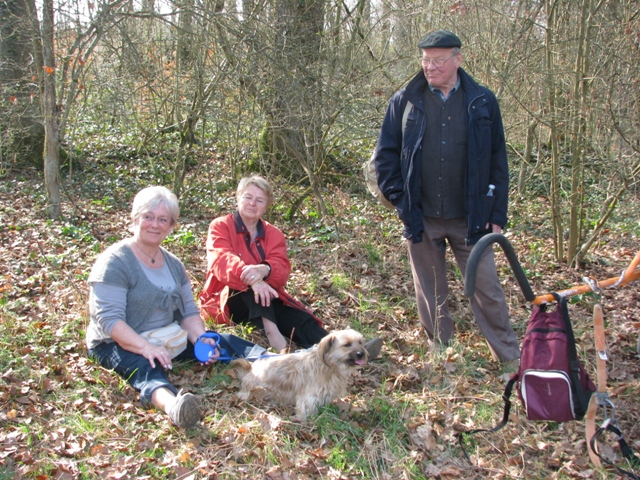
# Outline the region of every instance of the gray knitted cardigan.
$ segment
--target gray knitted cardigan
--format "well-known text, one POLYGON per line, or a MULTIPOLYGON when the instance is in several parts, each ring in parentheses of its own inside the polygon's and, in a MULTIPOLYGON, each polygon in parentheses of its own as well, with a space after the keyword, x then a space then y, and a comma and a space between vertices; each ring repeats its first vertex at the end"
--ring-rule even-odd
MULTIPOLYGON (((182 297, 180 293, 182 289, 178 287, 173 292, 165 292, 151 282, 146 275, 134 253, 129 245, 129 240, 123 240, 111 246, 98 257, 90 273, 88 280, 89 285, 95 282, 101 282, 127 289, 125 319, 126 323, 134 330, 140 333, 139 328, 146 324, 155 309, 176 306, 174 320, 180 322, 185 318, 185 313, 191 314, 195 312, 184 312, 189 300, 182 297)), ((89 301, 90 321, 86 335, 86 342, 89 349, 93 348, 103 342, 112 342, 111 337, 103 331, 96 319, 96 306, 95 299, 92 294, 89 301)), ((161 248, 162 255, 177 285, 182 286, 189 282, 184 265, 176 256, 161 248)))

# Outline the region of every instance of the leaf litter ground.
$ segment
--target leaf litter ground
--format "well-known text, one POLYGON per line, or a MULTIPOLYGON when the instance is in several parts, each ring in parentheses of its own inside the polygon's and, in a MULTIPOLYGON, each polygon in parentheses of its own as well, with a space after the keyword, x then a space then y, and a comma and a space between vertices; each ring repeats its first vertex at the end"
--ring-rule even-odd
MULTIPOLYGON (((106 179, 100 172, 86 171, 81 180, 69 181, 63 222, 45 220, 42 179, 36 176, 6 181, 0 190, 0 342, 0 478, 267 478, 271 479, 432 478, 617 478, 609 471, 595 469, 587 457, 583 422, 560 424, 527 421, 517 399, 508 426, 499 432, 468 438, 469 465, 456 442, 457 431, 492 426, 501 418, 504 371, 491 360, 487 346, 473 322, 460 277, 452 263, 450 268, 451 306, 458 325, 455 343, 447 350, 430 351, 416 316, 410 272, 397 220, 360 190, 332 189, 325 192, 333 215, 323 224, 317 220, 309 201, 292 221, 283 220, 284 207, 274 208, 268 218, 287 233, 293 266, 289 289, 326 321, 328 330, 354 326, 368 337, 380 336, 385 342, 382 358, 369 364, 356 375, 349 396, 327 407, 303 426, 290 421, 292 410, 263 403, 245 404, 236 399, 237 382, 222 364, 209 369, 186 365, 170 375, 175 384, 204 397, 205 412, 202 427, 185 432, 172 427, 163 414, 140 407, 135 391, 87 358, 83 338, 88 316, 86 276, 98 252, 125 235, 131 197, 140 187, 130 174, 106 179)), ((581 284, 583 276, 605 279, 622 272, 639 247, 637 234, 615 227, 602 236, 587 265, 576 271, 554 263, 550 233, 526 202, 514 201, 510 209, 521 217, 508 234, 537 294, 581 284)), ((640 320, 638 285, 605 292, 604 307, 609 353, 609 391, 625 436, 636 453, 640 448, 640 363, 636 350, 640 320)), ((185 195, 180 227, 165 246, 185 261, 196 293, 202 285, 205 271, 204 239, 209 220, 233 207, 232 190, 185 195)), ((595 361, 591 323, 592 297, 583 296, 570 306, 582 361, 595 379, 595 361)), ((496 255, 514 326, 521 339, 530 311, 502 254, 496 255)), ((265 338, 258 333, 236 328, 228 330, 265 345, 265 338)), ((612 438, 602 453, 618 463, 620 456, 612 438)))

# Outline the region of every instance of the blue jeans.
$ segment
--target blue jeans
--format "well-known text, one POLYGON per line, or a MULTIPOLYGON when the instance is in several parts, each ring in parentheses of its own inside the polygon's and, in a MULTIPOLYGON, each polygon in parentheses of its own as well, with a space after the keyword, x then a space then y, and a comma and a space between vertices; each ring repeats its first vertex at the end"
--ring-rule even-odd
MULTIPOLYGON (((166 370, 156 361, 156 367, 152 368, 150 362, 144 356, 125 350, 114 342, 104 342, 89 351, 90 356, 94 357, 104 368, 114 371, 130 384, 134 389, 140 393, 140 400, 145 408, 151 405, 151 396, 156 389, 164 387, 177 394, 177 389, 168 380, 166 370)), ((226 350, 233 358, 244 358, 262 353, 266 350, 250 342, 230 334, 221 334, 220 346, 226 350)), ((188 341, 186 350, 176 357, 174 361, 190 360, 195 361, 193 344, 188 341)))

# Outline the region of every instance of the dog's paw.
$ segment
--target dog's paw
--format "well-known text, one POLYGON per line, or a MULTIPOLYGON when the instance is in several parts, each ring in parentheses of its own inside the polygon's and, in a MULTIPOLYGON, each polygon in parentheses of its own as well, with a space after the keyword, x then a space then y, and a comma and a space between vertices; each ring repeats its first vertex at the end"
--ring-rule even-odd
POLYGON ((237 392, 236 395, 240 400, 246 401, 250 398, 251 394, 250 391, 241 390, 237 392))
POLYGON ((237 392, 237 396, 240 400, 247 401, 251 400, 255 403, 260 403, 264 401, 269 395, 268 390, 263 387, 259 386, 255 386, 249 390, 244 388, 237 392))
POLYGON ((317 412, 319 404, 314 398, 308 398, 303 400, 296 403, 296 413, 295 418, 299 421, 304 422, 308 417, 313 415, 317 412))
POLYGON ((259 403, 265 400, 269 395, 269 391, 265 388, 260 386, 256 386, 251 389, 250 393, 250 397, 254 399, 255 401, 259 403))

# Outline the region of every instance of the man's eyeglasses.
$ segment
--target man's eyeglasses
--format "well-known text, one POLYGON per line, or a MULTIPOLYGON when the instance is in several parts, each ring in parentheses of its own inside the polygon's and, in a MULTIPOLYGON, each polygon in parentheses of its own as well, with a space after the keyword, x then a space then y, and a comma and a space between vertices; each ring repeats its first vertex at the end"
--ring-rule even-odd
POLYGON ((458 54, 453 54, 453 55, 446 59, 432 59, 424 57, 421 57, 421 61, 423 65, 423 66, 428 67, 426 66, 432 65, 437 68, 439 68, 443 67, 445 63, 456 56, 458 54))

